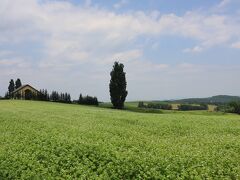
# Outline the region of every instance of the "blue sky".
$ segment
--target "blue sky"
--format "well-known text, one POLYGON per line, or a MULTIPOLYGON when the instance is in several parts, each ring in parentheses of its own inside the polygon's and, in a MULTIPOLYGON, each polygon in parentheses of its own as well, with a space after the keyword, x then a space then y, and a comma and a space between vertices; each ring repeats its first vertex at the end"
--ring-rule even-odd
MULTIPOLYGON (((160 11, 162 13, 174 13, 179 14, 177 15, 183 14, 187 11, 197 9, 201 9, 208 8, 217 4, 221 1, 217 0, 206 1, 200 0, 191 0, 187 1, 181 0, 172 0, 168 1, 164 0, 121 0, 92 0, 87 2, 93 4, 100 7, 110 9, 110 10, 114 8, 116 11, 116 9, 121 12, 132 11, 148 11, 150 12, 154 10, 160 11)), ((72 3, 84 5, 86 1, 78 0, 71 0, 72 3)))
POLYGON ((24 83, 31 84, 38 89, 43 88, 71 93, 73 98, 77 98, 80 93, 98 96, 100 100, 109 101, 108 87, 112 65, 116 59, 124 64, 127 75, 129 95, 127 100, 144 100, 169 99, 191 97, 203 97, 220 94, 240 95, 240 83, 236 83, 240 74, 240 0, 193 0, 189 1, 181 0, 90 0, 18 0, 14 1, 0 0, 0 95, 4 94, 7 90, 8 83, 11 78, 15 79, 21 78, 24 83))

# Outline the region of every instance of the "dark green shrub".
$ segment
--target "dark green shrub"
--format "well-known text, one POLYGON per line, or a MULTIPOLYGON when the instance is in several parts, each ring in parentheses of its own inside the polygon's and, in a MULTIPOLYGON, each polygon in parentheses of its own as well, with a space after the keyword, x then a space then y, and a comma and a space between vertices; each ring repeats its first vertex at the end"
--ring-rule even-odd
POLYGON ((149 103, 148 105, 147 103, 147 108, 158 109, 171 110, 172 108, 173 107, 169 104, 159 103, 149 103))
POLYGON ((198 105, 182 104, 178 106, 178 109, 182 111, 186 111, 201 110, 208 110, 208 105, 204 104, 198 105))

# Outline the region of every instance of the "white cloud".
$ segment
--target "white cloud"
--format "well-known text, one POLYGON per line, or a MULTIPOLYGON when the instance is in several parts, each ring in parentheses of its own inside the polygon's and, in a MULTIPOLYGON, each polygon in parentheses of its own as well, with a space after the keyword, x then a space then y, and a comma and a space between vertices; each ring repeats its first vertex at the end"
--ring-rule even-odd
POLYGON ((191 69, 196 66, 192 65, 194 64, 184 63, 182 64, 181 64, 178 66, 185 69, 189 69, 190 68, 191 69))
POLYGON ((196 46, 192 48, 187 48, 183 50, 183 52, 188 53, 197 53, 202 52, 203 49, 201 47, 197 46, 196 46))
POLYGON ((4 50, 0 51, 0 59, 2 57, 9 56, 13 54, 13 52, 8 50, 4 50))
POLYGON ((218 4, 210 9, 211 13, 215 14, 216 13, 222 13, 226 11, 228 7, 232 4, 233 1, 236 1, 234 0, 221 0, 218 4))
POLYGON ((153 50, 157 50, 159 48, 160 44, 159 42, 154 42, 156 43, 153 43, 151 47, 152 47, 153 50))
POLYGON ((127 62, 135 60, 139 60, 139 57, 141 60, 143 53, 143 52, 139 50, 131 50, 129 51, 116 53, 112 55, 114 56, 111 57, 112 60, 121 60, 123 62, 127 62))
POLYGON ((233 48, 240 49, 240 42, 236 42, 232 44, 231 47, 233 48))
POLYGON ((232 0, 222 0, 217 6, 217 8, 222 8, 229 4, 231 1, 232 0))
MULTIPOLYGON (((90 7, 86 9, 80 6, 76 6, 66 1, 47 1, 41 4, 34 0, 19 0, 14 3, 4 0, 0 4, 5 7, 0 13, 1 27, 1 33, 0 42, 40 41, 44 44, 48 55, 54 53, 62 56, 64 52, 66 57, 77 53, 74 51, 81 51, 87 55, 89 50, 95 53, 99 48, 110 49, 113 47, 123 47, 131 42, 140 36, 163 36, 165 35, 180 36, 193 39, 199 42, 198 46, 192 48, 192 52, 199 52, 206 48, 212 47, 216 45, 228 43, 234 36, 240 36, 240 34, 236 33, 239 28, 239 24, 233 20, 234 18, 222 15, 204 15, 199 12, 188 12, 182 16, 178 16, 174 14, 161 14, 156 11, 149 14, 142 12, 134 12, 126 14, 118 14, 114 12, 94 7, 90 7)), ((120 4, 125 3, 125 1, 121 1, 120 4)), ((88 0, 87 4, 92 4, 88 0)), ((117 52, 108 52, 114 54, 117 52)))
POLYGON ((124 6, 128 3, 128 0, 120 0, 119 2, 114 4, 113 7, 116 9, 122 8, 124 6))
POLYGON ((86 7, 90 7, 92 3, 92 1, 90 0, 85 0, 85 5, 86 7))
MULTIPOLYGON (((126 41, 137 37, 140 35, 154 35, 158 36, 168 34, 182 36, 198 40, 205 46, 210 46, 227 42, 234 34, 234 30, 236 30, 236 23, 232 18, 222 15, 203 15, 199 12, 188 12, 183 16, 178 16, 174 14, 164 14, 160 16, 158 11, 149 15, 143 12, 137 12, 129 14, 117 14, 113 12, 96 8, 91 8, 85 9, 80 6, 75 6, 65 1, 51 2, 40 4, 36 1, 32 0, 20 0, 14 3, 10 3, 9 1, 3 0, 0 5, 4 7, 1 13, 1 26, 3 27, 1 31, 1 40, 10 40, 17 39, 22 41, 26 38, 32 40, 42 40, 42 36, 46 34, 45 40, 49 38, 58 40, 59 37, 66 36, 66 39, 76 39, 76 41, 82 40, 82 37, 88 35, 98 36, 103 36, 102 40, 113 41, 126 41)), ((221 6, 227 3, 226 0, 221 2, 221 6)), ((124 1, 120 1, 120 4, 127 3, 124 1)), ((90 5, 90 1, 85 2, 90 5)))
POLYGON ((158 69, 164 69, 169 67, 169 65, 167 64, 158 64, 154 66, 158 69))
POLYGON ((8 59, 0 59, 0 68, 4 68, 8 67, 13 68, 25 68, 29 67, 29 63, 24 60, 20 58, 10 58, 8 59))

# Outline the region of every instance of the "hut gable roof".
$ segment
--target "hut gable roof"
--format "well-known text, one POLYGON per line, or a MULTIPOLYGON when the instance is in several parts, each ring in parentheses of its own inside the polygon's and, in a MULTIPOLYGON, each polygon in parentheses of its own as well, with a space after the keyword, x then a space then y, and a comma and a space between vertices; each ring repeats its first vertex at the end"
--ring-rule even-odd
POLYGON ((39 91, 28 84, 24 85, 22 85, 22 86, 14 90, 13 93, 15 93, 22 89, 26 87, 30 87, 30 88, 35 90, 35 91, 39 92, 39 91))

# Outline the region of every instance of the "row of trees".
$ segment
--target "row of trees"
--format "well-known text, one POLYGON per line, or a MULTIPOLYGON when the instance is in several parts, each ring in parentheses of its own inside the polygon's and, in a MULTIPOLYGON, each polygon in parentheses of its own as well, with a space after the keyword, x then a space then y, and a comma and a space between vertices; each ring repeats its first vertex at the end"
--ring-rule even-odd
MULTIPOLYGON (((64 103, 72 103, 71 99, 71 95, 68 93, 63 93, 55 91, 53 91, 49 94, 47 90, 48 89, 40 89, 38 94, 32 94, 26 99, 29 99, 43 101, 59 102, 64 103)), ((22 99, 21 94, 16 94, 14 98, 13 96, 13 91, 18 88, 22 86, 20 78, 19 80, 18 78, 14 84, 14 79, 11 79, 9 83, 8 92, 6 94, 4 99, 16 98, 17 99, 22 99)), ((81 93, 77 101, 74 101, 79 104, 88 105, 99 105, 99 103, 97 97, 93 97, 88 95, 83 97, 81 93)), ((3 99, 2 97, 1 99, 3 99)))
POLYGON ((87 96, 89 95, 85 96, 82 96, 82 94, 80 94, 79 99, 77 103, 79 104, 86 105, 94 105, 98 106, 99 104, 97 97, 87 96))
POLYGON ((144 104, 144 102, 139 102, 138 105, 139 108, 143 108, 158 109, 171 110, 172 108, 173 107, 169 104, 163 103, 152 103, 144 104))
POLYGON ((240 114, 240 102, 238 101, 234 101, 236 102, 232 102, 228 104, 219 105, 217 108, 217 111, 219 111, 227 113, 233 113, 240 114))
POLYGON ((40 89, 39 93, 40 92, 38 95, 38 100, 43 101, 50 101, 50 96, 47 90, 48 89, 40 89))
POLYGON ((6 96, 10 96, 8 97, 13 98, 13 92, 16 88, 17 89, 22 86, 21 80, 19 78, 15 81, 15 83, 13 79, 10 80, 8 88, 8 93, 5 94, 5 97, 8 98, 6 96))
MULTIPOLYGON (((71 95, 68 93, 60 93, 56 91, 52 91, 52 92, 50 95, 47 90, 48 89, 42 89, 38 92, 40 93, 35 94, 31 93, 27 95, 32 97, 24 97, 27 99, 37 100, 44 101, 63 102, 61 103, 71 103, 71 95)), ((15 83, 13 79, 10 80, 8 88, 8 92, 5 95, 5 99, 15 98, 18 99, 22 99, 21 94, 15 94, 15 97, 13 97, 14 95, 13 93, 14 91, 22 86, 21 80, 19 78, 15 81, 15 83)))
POLYGON ((240 102, 232 102, 228 105, 231 107, 231 112, 233 113, 240 114, 240 102))
MULTIPOLYGON (((39 94, 37 98, 37 100, 46 101, 58 102, 67 103, 72 103, 71 99, 71 95, 68 93, 59 93, 56 91, 51 91, 53 92, 49 95, 47 90, 46 89, 42 89, 39 94)), ((72 101, 75 103, 86 105, 94 105, 98 106, 99 104, 97 97, 93 97, 88 95, 86 96, 82 96, 82 94, 80 94, 79 99, 76 101, 72 101)))
MULTIPOLYGON (((170 110, 172 109, 172 105, 171 104, 161 103, 152 103, 144 104, 144 102, 139 102, 138 105, 139 108, 144 108, 159 109, 170 110)), ((199 110, 208 110, 208 105, 206 104, 196 105, 186 104, 182 104, 178 106, 178 110, 184 111, 199 110)))
MULTIPOLYGON (((57 102, 67 103, 71 103, 71 97, 69 93, 58 93, 57 91, 53 91, 50 95, 49 97, 50 101, 57 102)), ((46 95, 45 96, 46 98, 46 95)))
POLYGON ((208 105, 206 104, 196 105, 186 104, 182 104, 178 106, 178 109, 182 111, 186 111, 201 110, 208 110, 208 105))
MULTIPOLYGON (((47 101, 58 102, 67 103, 71 103, 71 97, 69 93, 60 93, 56 91, 52 91, 52 92, 50 95, 47 90, 48 89, 41 89, 38 94, 32 94, 31 92, 30 96, 32 97, 25 97, 25 99, 37 100, 42 101, 47 101)), ((19 94, 17 94, 15 98, 18 99, 22 99, 21 95, 19 94)))

